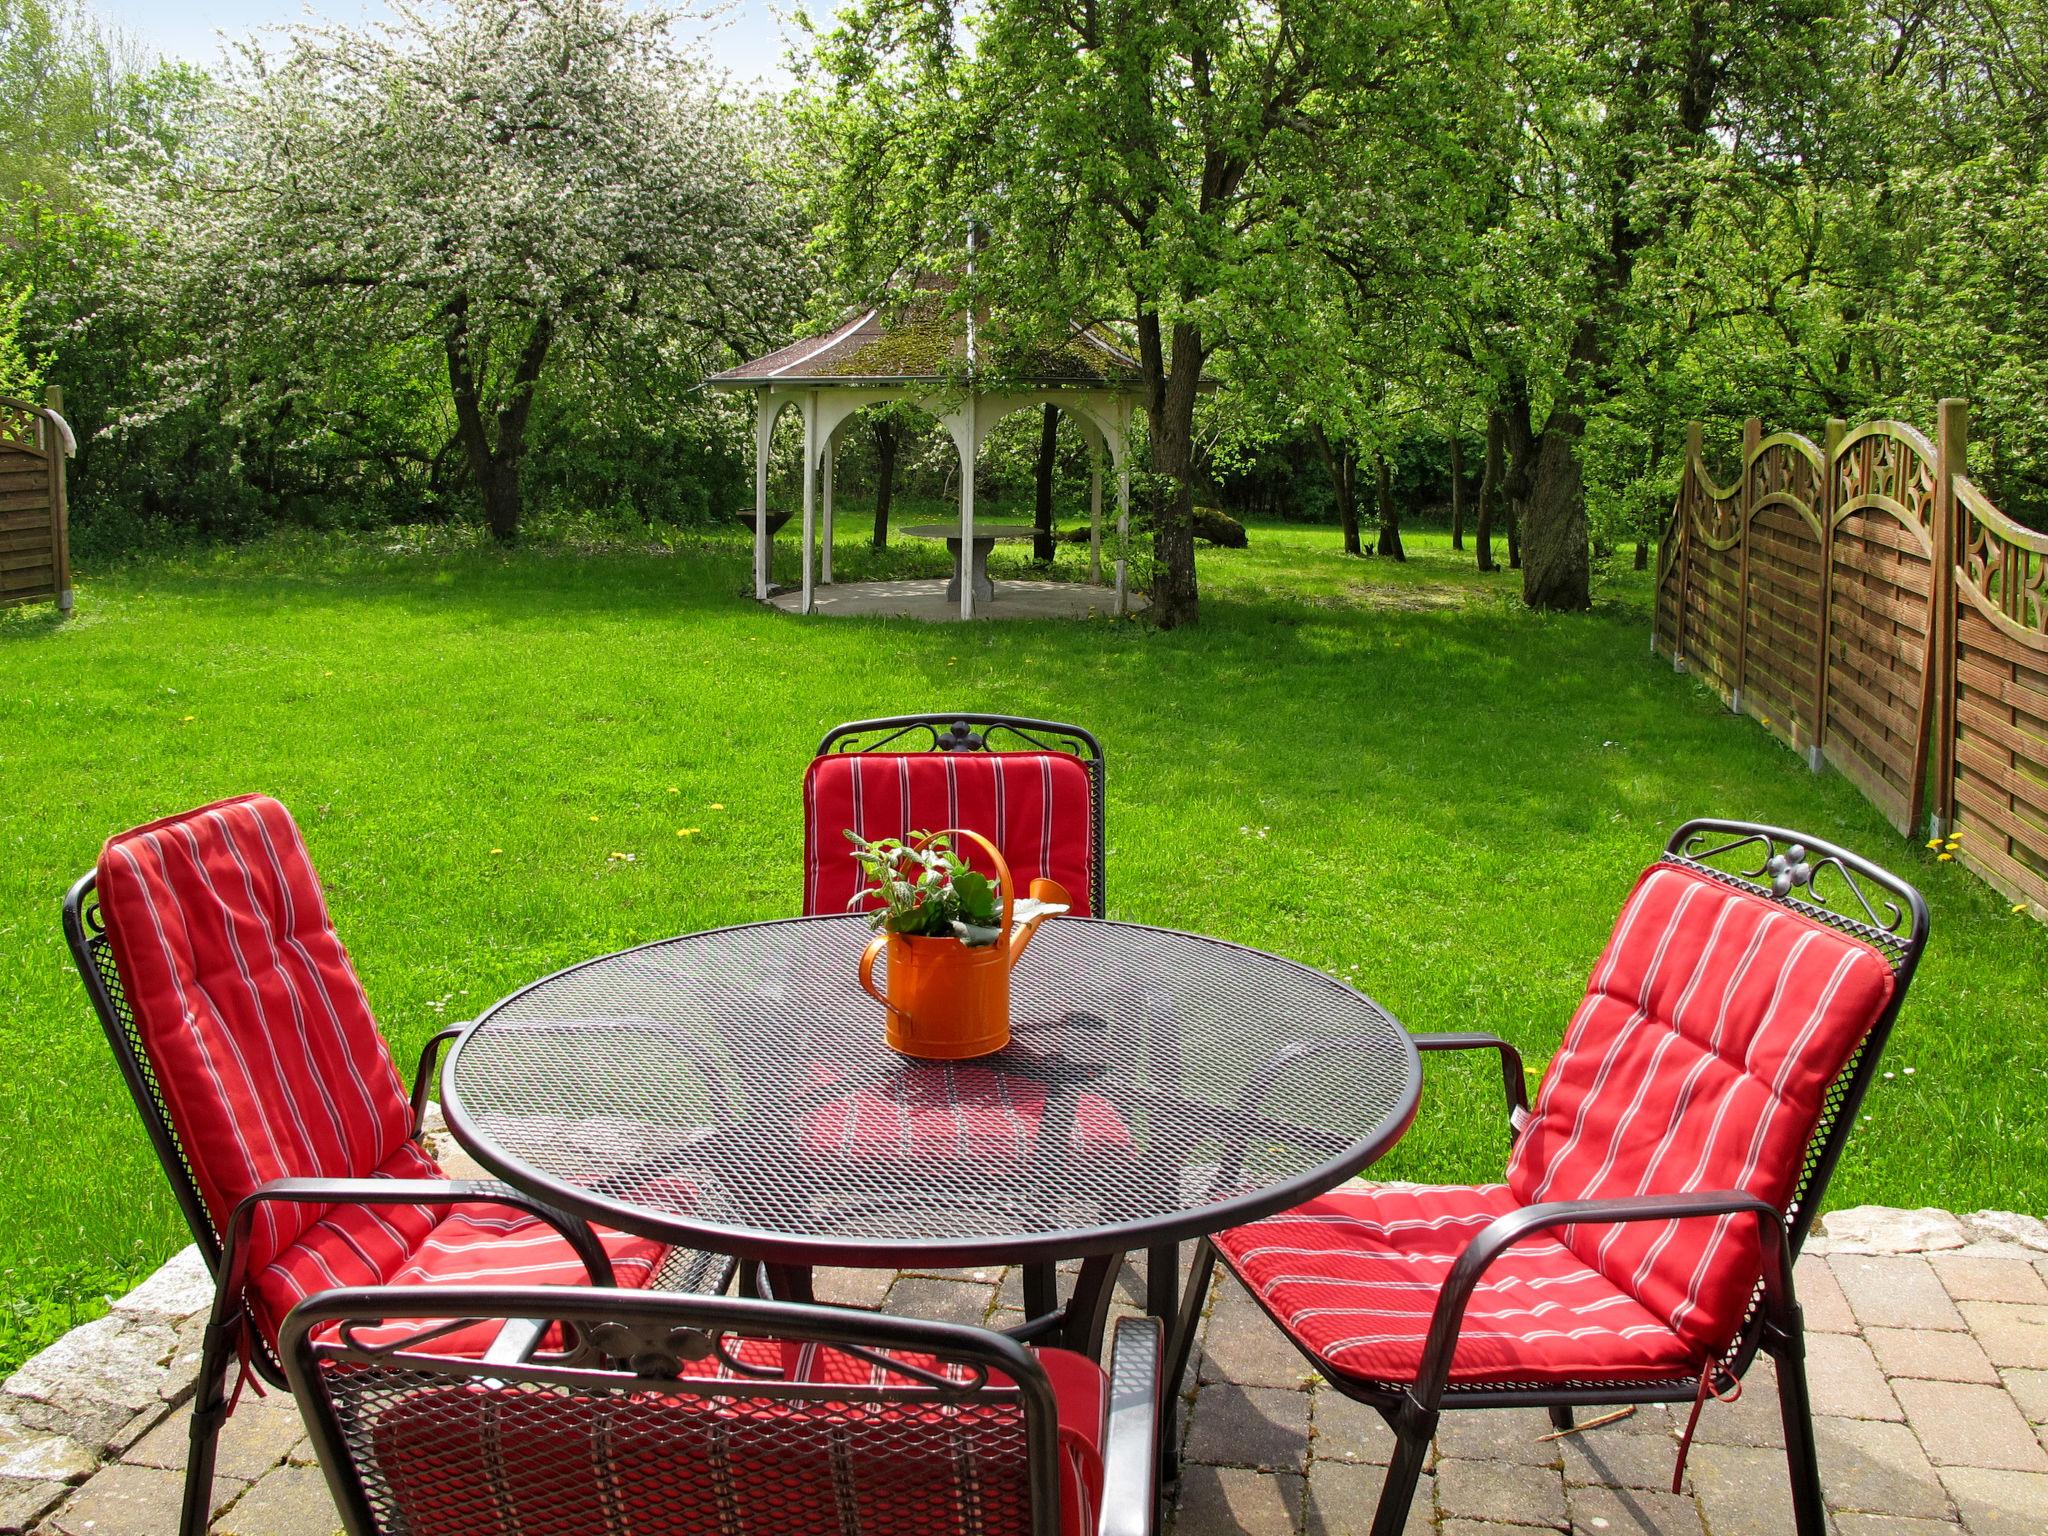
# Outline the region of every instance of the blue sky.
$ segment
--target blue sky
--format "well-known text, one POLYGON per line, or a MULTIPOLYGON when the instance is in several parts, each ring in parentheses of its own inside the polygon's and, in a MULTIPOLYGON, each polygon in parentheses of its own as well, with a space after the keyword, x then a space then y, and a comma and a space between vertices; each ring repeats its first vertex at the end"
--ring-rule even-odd
MULTIPOLYGON (((299 0, 210 0, 202 5, 179 0, 87 0, 98 15, 149 48, 167 56, 209 65, 219 57, 222 33, 240 37, 265 26, 300 20, 308 7, 299 0)), ((793 8, 797 0, 737 0, 708 32, 713 59, 742 81, 762 80, 774 86, 788 83, 781 65, 787 24, 779 18, 793 8)), ((380 0, 315 0, 310 9, 329 20, 350 22, 389 16, 380 0)))

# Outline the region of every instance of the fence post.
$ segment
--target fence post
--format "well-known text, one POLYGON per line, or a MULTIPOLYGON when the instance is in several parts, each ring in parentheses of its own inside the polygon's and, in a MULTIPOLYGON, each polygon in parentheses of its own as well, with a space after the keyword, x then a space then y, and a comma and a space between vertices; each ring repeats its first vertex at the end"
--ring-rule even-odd
POLYGON ((1932 532, 1933 558, 1930 580, 1929 668, 1933 709, 1929 727, 1933 750, 1932 783, 1928 793, 1930 838, 1944 836, 1953 825, 1956 738, 1957 628, 1955 570, 1960 539, 1954 481, 1967 467, 1968 407, 1963 399, 1945 397, 1937 405, 1937 479, 1932 532))
MULTIPOLYGON (((67 476, 68 467, 63 444, 52 426, 46 432, 52 527, 52 561, 59 614, 69 614, 74 606, 74 593, 69 564, 67 476)), ((45 406, 54 415, 62 417, 64 400, 62 386, 50 385, 45 390, 45 406)))
POLYGON ((1818 638, 1814 682, 1815 712, 1811 744, 1808 754, 1810 771, 1819 773, 1825 765, 1824 746, 1826 737, 1835 515, 1838 502, 1837 475, 1841 440, 1846 432, 1846 420, 1835 416, 1825 423, 1823 440, 1823 475, 1818 511, 1820 521, 1818 638))
POLYGON ((1760 418, 1752 417, 1744 422, 1738 504, 1738 573, 1735 612, 1736 634, 1730 709, 1739 714, 1743 709, 1743 693, 1746 680, 1747 617, 1749 602, 1750 522, 1756 498, 1753 486, 1753 474, 1762 434, 1760 418))

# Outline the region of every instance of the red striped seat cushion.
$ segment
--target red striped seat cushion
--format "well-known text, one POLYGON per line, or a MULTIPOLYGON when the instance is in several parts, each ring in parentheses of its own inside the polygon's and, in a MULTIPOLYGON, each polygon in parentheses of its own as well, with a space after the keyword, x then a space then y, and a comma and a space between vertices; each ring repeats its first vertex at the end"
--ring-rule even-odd
MULTIPOLYGON (((1038 1144, 1046 1116, 1047 1091, 1043 1081, 983 1065, 935 1064, 905 1067, 881 1085, 863 1086, 806 1113, 800 1121, 800 1144, 809 1156, 853 1156, 923 1162, 1002 1159, 1027 1160, 1043 1150, 1038 1144)), ((1134 1144, 1127 1126, 1113 1105, 1098 1093, 1081 1093, 1074 1102, 1071 1125, 1064 1130, 1075 1150, 1094 1155, 1131 1150, 1134 1144)))
MULTIPOLYGON (((1220 1255, 1277 1322, 1328 1376, 1402 1384, 1414 1380, 1437 1297, 1457 1257, 1487 1223, 1518 1206, 1507 1186, 1393 1188, 1351 1185, 1294 1209, 1219 1235, 1220 1255)), ((1674 1379, 1689 1374, 1694 1355, 1666 1325, 1552 1237, 1537 1235, 1509 1248, 1485 1273, 1468 1308, 1453 1356, 1451 1381, 1465 1385, 1674 1379)))
MULTIPOLYGON (((1506 1177, 1520 1203, 1726 1189, 1745 1191, 1783 1209, 1793 1196, 1827 1091, 1885 1007, 1894 988, 1891 968, 1873 948, 1784 906, 1679 866, 1661 863, 1646 870, 1630 897, 1540 1089, 1532 1120, 1518 1139, 1506 1177)), ((1681 1222, 1583 1225, 1559 1230, 1574 1254, 1671 1326, 1701 1355, 1720 1352, 1737 1334, 1761 1271, 1754 1221, 1723 1217, 1681 1222)))
MULTIPOLYGON (((990 1536, 1028 1532, 1030 1494, 1019 1417, 1000 1390, 983 1410, 915 1395, 895 1402, 766 1402, 738 1372, 696 1361, 685 1374, 731 1381, 731 1397, 662 1396, 650 1385, 630 1399, 530 1393, 511 1388, 431 1387, 382 1409, 372 1437, 379 1467, 412 1536, 507 1536, 528 1532, 696 1536, 742 1531, 918 1536, 969 1529, 990 1536)), ((1091 1536, 1097 1527, 1108 1402, 1107 1377, 1092 1361, 1063 1351, 1040 1350, 1058 1413, 1062 1536, 1091 1536)), ((739 1340, 740 1359, 797 1381, 917 1389, 915 1381, 828 1347, 739 1340)), ((905 1363, 959 1377, 927 1356, 908 1354, 905 1363)))
POLYGON ((1021 897, 1034 877, 1052 879, 1066 888, 1076 914, 1090 915, 1095 861, 1091 783, 1085 766, 1071 755, 1054 752, 980 753, 942 752, 898 753, 832 753, 813 760, 805 777, 805 915, 844 913, 864 885, 844 832, 851 830, 866 838, 907 837, 913 832, 962 827, 981 833, 1002 850, 1021 897))
MULTIPOLYGON (((151 823, 109 839, 98 864, 98 897, 136 1028, 203 1199, 218 1229, 244 1197, 273 1178, 368 1176, 401 1155, 412 1126, 409 1104, 345 950, 336 934, 299 832, 282 804, 252 794, 151 823)), ((317 1207, 268 1205, 257 1215, 248 1255, 251 1273, 260 1273, 321 1214, 317 1207)), ((386 1212, 399 1232, 425 1231, 435 1217, 386 1212)))

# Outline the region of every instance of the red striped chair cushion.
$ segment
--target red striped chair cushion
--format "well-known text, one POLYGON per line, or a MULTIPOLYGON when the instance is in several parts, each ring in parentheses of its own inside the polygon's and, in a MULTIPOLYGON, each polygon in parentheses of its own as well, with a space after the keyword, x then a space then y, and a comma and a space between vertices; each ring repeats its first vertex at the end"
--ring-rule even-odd
MULTIPOLYGON (((811 1157, 853 1156, 923 1162, 1007 1158, 1023 1161, 1036 1155, 1048 1097, 1044 1082, 981 1065, 935 1064, 905 1068, 880 1085, 863 1086, 806 1113, 800 1121, 800 1144, 811 1157)), ((1113 1105, 1098 1093, 1081 1093, 1075 1102, 1069 1135, 1075 1150, 1094 1155, 1131 1150, 1134 1144, 1127 1126, 1113 1105)))
MULTIPOLYGON (((1029 1484, 1016 1412, 998 1395, 987 1413, 918 1396, 893 1403, 768 1403, 750 1394, 747 1378, 698 1362, 687 1374, 732 1381, 731 1399, 658 1395, 651 1386, 632 1398, 600 1398, 483 1387, 431 1387, 382 1409, 372 1436, 378 1464, 412 1536, 504 1536, 532 1532, 632 1532, 637 1536, 707 1536, 745 1530, 914 1536, 969 1529, 995 1536, 1029 1531, 1029 1484)), ((1097 1529, 1109 1389, 1102 1369, 1081 1356, 1044 1349, 1036 1354, 1052 1385, 1059 1417, 1062 1536, 1090 1536, 1097 1529)), ((916 1386, 831 1348, 746 1340, 737 1352, 751 1366, 776 1368, 798 1382, 916 1386)), ((901 1357, 925 1370, 938 1369, 930 1356, 901 1357)))
MULTIPOLYGON (((137 1031, 204 1200, 218 1228, 241 1199, 269 1180, 289 1176, 367 1176, 399 1155, 410 1133, 411 1114, 399 1078, 329 914, 298 830, 282 804, 252 794, 151 823, 109 839, 98 864, 98 896, 109 939, 137 1031)), ((317 1208, 274 1205, 263 1208, 252 1231, 251 1273, 260 1273, 321 1214, 317 1208)), ((386 1215, 404 1231, 432 1220, 386 1215)))
MULTIPOLYGON (((1326 1374, 1370 1382, 1405 1383, 1414 1380, 1437 1297, 1457 1257, 1486 1224, 1519 1204, 1506 1186, 1400 1188, 1353 1185, 1264 1220, 1223 1233, 1216 1240, 1221 1256, 1274 1319, 1326 1374)), ((1452 1358, 1451 1381, 1465 1385, 1664 1380, 1689 1375, 1694 1357, 1683 1341, 1643 1306, 1552 1238, 1540 1234, 1511 1247, 1487 1270, 1472 1298, 1452 1358)))
MULTIPOLYGON (((1893 972, 1874 948, 1772 901, 1678 866, 1660 863, 1645 872, 1627 902, 1541 1087, 1532 1121, 1520 1135, 1506 1176, 1520 1203, 1726 1189, 1744 1190, 1781 1209, 1791 1201, 1827 1092, 1892 996, 1893 972)), ((1682 1222, 1584 1225, 1558 1230, 1575 1256, 1671 1325, 1701 1357, 1724 1349, 1740 1328, 1761 1269, 1753 1220, 1706 1217, 1682 1222)))
POLYGON ((1022 896, 1033 878, 1050 878, 1068 890, 1075 913, 1089 916, 1094 868, 1093 806, 1089 774, 1077 758, 1057 752, 981 753, 943 752, 829 754, 812 761, 805 778, 805 915, 844 913, 864 884, 844 834, 849 829, 870 840, 961 826, 982 833, 1001 850, 1022 896))

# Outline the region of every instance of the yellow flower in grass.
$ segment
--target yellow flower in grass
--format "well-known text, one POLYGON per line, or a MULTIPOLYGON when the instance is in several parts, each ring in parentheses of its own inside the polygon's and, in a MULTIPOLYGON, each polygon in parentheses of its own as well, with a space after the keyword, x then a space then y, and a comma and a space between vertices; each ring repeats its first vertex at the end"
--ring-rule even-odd
POLYGON ((596 814, 590 814, 587 819, 594 824, 599 821, 600 817, 596 814))
POLYGON ((2015 903, 2010 909, 2011 913, 2016 914, 2022 914, 2026 913, 2028 909, 2025 903, 2015 903))
POLYGON ((498 847, 494 847, 489 850, 490 855, 496 856, 503 854, 503 849, 498 847))
POLYGON ((1940 838, 1929 839, 1926 845, 1927 848, 1934 851, 1940 851, 1943 845, 1940 838))
POLYGON ((697 827, 685 827, 677 830, 677 836, 685 838, 700 834, 701 829, 697 827))
POLYGON ((1953 861, 1953 854, 1945 851, 1938 855, 1938 862, 1949 862, 1953 861))
POLYGON ((726 807, 721 803, 713 802, 708 804, 707 809, 714 811, 723 811, 726 807))

